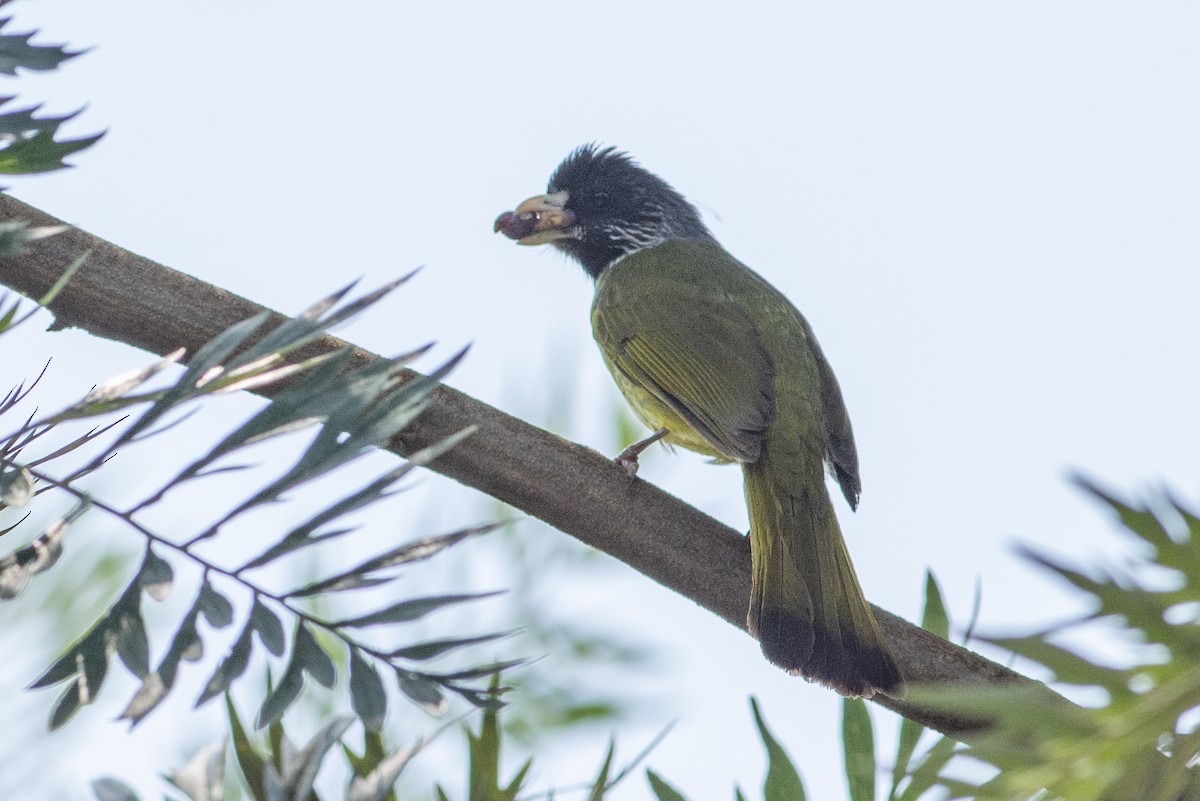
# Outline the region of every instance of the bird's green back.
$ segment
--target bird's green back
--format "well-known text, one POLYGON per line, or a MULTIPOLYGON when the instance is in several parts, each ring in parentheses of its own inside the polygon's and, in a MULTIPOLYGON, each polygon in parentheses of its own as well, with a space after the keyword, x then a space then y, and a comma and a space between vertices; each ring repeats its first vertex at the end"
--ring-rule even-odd
POLYGON ((848 419, 837 385, 804 318, 785 296, 711 240, 675 240, 631 254, 607 268, 598 280, 592 314, 594 333, 606 360, 623 392, 647 425, 671 429, 670 441, 719 458, 743 462, 755 462, 766 437, 802 461, 829 456, 837 467, 847 497, 857 501, 857 463, 848 419), (690 430, 677 432, 682 420, 690 430))

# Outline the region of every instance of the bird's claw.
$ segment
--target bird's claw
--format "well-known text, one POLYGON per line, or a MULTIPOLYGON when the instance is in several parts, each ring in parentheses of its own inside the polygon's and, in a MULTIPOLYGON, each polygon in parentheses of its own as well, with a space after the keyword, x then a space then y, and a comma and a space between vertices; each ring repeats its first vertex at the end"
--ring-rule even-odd
POLYGON ((624 469, 630 480, 636 477, 639 467, 639 456, 647 447, 663 438, 668 433, 666 428, 660 428, 648 438, 637 442, 624 449, 613 461, 624 469))
POLYGON ((616 464, 623 468, 630 480, 635 478, 639 469, 639 460, 637 451, 632 451, 632 447, 626 449, 613 460, 616 464))

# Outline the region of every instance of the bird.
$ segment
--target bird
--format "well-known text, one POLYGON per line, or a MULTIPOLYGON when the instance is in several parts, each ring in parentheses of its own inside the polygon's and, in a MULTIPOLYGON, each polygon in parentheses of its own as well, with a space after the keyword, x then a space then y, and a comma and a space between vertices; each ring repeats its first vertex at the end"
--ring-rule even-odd
POLYGON ((904 680, 860 587, 824 480, 828 469, 853 511, 861 494, 857 452, 849 418, 837 380, 806 319, 782 293, 722 247, 684 196, 621 150, 592 143, 575 148, 553 171, 545 193, 530 198, 495 219, 494 230, 523 245, 550 244, 576 261, 596 282, 590 321, 604 361, 636 416, 655 433, 625 450, 617 459, 633 476, 639 452, 658 439, 742 468, 750 525, 752 584, 747 626, 770 663, 848 696, 902 695, 904 680))

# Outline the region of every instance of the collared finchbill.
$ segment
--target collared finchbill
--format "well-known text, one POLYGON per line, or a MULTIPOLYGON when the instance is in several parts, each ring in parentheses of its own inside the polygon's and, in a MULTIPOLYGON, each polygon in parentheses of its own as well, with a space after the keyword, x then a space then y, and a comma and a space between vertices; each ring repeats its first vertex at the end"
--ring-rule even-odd
POLYGON ((499 232, 523 245, 538 245, 576 236, 576 214, 566 207, 567 195, 564 191, 530 198, 518 205, 515 210, 502 213, 494 222, 494 231, 499 232))
MULTIPOLYGON (((862 489, 852 428, 839 385, 806 320, 786 297, 724 249, 704 224, 697 209, 676 190, 621 151, 586 144, 570 154, 549 177, 547 194, 532 198, 496 219, 495 230, 524 245, 550 244, 578 262, 596 282, 590 322, 606 364, 637 416, 663 441, 718 460, 742 464, 749 523, 751 588, 747 624, 769 662, 850 696, 904 695, 905 681, 857 579, 826 484, 828 465, 852 510, 862 489)), ((627 472, 634 454, 628 451, 619 460, 627 472)))

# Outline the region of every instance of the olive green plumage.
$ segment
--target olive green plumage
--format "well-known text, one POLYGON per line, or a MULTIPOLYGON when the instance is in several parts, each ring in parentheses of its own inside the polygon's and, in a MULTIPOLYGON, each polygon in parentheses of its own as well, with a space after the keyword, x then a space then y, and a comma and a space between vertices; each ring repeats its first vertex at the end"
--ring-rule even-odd
POLYGON ((852 695, 897 691, 903 683, 859 586, 823 480, 827 459, 852 506, 860 494, 857 461, 850 425, 838 385, 806 321, 783 295, 711 240, 675 240, 637 251, 611 264, 598 278, 592 316, 594 332, 610 371, 638 416, 652 429, 667 428, 665 441, 726 461, 742 463, 750 519, 753 580, 748 625, 772 663, 852 695))

